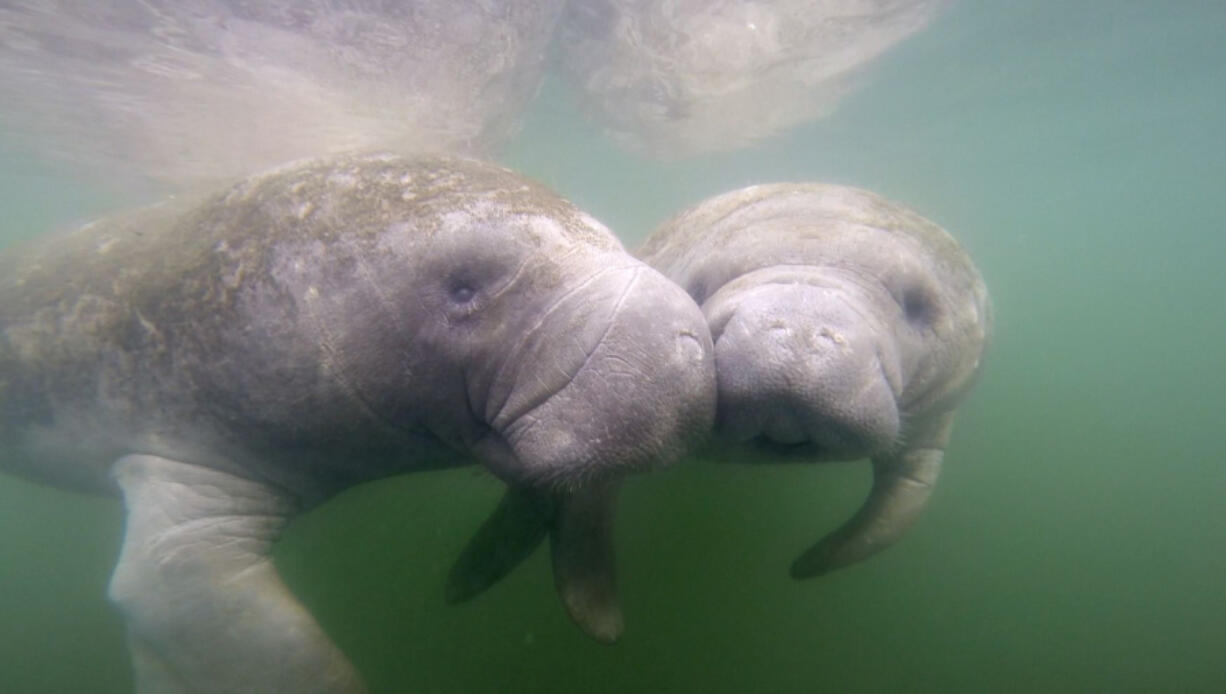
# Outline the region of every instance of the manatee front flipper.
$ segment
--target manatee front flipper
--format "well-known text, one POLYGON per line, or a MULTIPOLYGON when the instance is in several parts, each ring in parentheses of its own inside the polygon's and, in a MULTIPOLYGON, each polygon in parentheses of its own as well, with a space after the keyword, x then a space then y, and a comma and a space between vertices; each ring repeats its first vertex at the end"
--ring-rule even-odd
POLYGON ((615 555, 613 545, 613 520, 617 486, 612 483, 588 487, 558 496, 558 508, 550 534, 552 561, 556 589, 572 620, 589 636, 602 643, 611 644, 621 636, 624 626, 616 585, 615 555))
POLYGON ((550 539, 551 555, 556 589, 570 617, 585 634, 602 643, 612 643, 620 637, 624 624, 616 587, 616 572, 612 533, 616 484, 603 484, 565 492, 551 492, 518 488, 510 488, 495 510, 465 547, 449 573, 445 597, 452 604, 471 599, 499 581, 530 555, 547 535, 550 539))
POLYGON ((445 589, 445 599, 450 604, 457 604, 472 599, 498 582, 534 552, 549 533, 556 510, 555 498, 547 493, 520 488, 510 487, 496 508, 465 547, 449 572, 445 589))
POLYGON ((110 584, 110 596, 127 619, 137 692, 144 694, 200 694, 245 691, 323 694, 356 694, 367 691, 353 668, 279 579, 268 552, 294 509, 294 500, 273 487, 214 470, 148 455, 129 455, 116 462, 111 473, 122 490, 128 512, 121 555, 110 584))
POLYGON ((864 503, 854 516, 840 527, 825 537, 795 560, 791 568, 792 578, 801 579, 815 577, 866 559, 898 541, 917 520, 927 505, 940 473, 944 452, 952 429, 953 413, 947 412, 937 417, 935 422, 898 454, 875 457, 872 461, 874 474, 872 489, 864 503))

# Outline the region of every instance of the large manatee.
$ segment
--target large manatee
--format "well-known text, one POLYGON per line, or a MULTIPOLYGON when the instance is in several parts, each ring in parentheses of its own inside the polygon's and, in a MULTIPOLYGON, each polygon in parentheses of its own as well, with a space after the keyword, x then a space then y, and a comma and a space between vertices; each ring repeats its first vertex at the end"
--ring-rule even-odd
MULTIPOLYGON (((604 226, 543 188, 504 169, 462 158, 354 155, 295 164, 252 178, 202 201, 166 204, 96 223, 0 255, 0 465, 49 484, 123 496, 127 528, 109 592, 127 620, 139 692, 359 692, 361 679, 278 578, 269 547, 292 516, 357 483, 395 474, 479 462, 513 485, 558 491, 600 488, 621 474, 675 459, 710 430, 716 406, 712 344, 700 310, 678 286, 627 254, 604 226)), ((562 545, 561 569, 585 561, 562 545)))
MULTIPOLYGON (((956 408, 976 379, 992 321, 986 287, 968 255, 949 234, 914 212, 867 191, 839 186, 801 183, 752 186, 706 200, 666 223, 645 242, 638 255, 685 289, 701 305, 715 340, 718 398, 715 436, 702 459, 755 463, 872 459, 875 480, 867 501, 852 519, 804 553, 792 566, 793 577, 805 578, 860 561, 898 540, 922 512, 937 481, 956 408)), ((519 539, 543 534, 533 522, 564 538, 583 537, 587 556, 612 557, 607 534, 584 529, 608 527, 613 508, 607 492, 584 499, 581 508, 554 515, 522 513, 540 494, 528 490, 512 491, 465 550, 450 580, 457 600, 479 592, 511 569, 508 559, 528 552, 519 539)), ((610 575, 578 574, 570 593, 612 583, 610 575)), ((620 619, 615 596, 604 600, 601 613, 586 619, 610 624, 620 619)))
POLYGON ((578 93, 585 109, 623 143, 657 156, 686 155, 737 148, 830 112, 848 89, 854 75, 870 61, 927 25, 951 0, 571 0, 558 33, 559 68, 578 93))
POLYGON ((523 107, 535 94, 543 77, 545 51, 563 9, 564 0, 413 0, 407 3, 370 0, 12 0, 0 3, 0 110, 6 130, 33 144, 38 154, 68 162, 76 172, 114 183, 176 189, 239 177, 294 159, 370 148, 410 154, 428 150, 486 154, 513 132, 523 107))

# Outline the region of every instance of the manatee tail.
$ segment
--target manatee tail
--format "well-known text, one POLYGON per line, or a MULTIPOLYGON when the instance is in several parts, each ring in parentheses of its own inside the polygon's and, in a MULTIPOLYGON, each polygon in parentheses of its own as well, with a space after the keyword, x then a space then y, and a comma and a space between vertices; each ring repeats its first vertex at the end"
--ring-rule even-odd
POLYGON ((952 413, 947 413, 940 418, 931 433, 897 455, 873 458, 874 479, 872 488, 865 502, 853 517, 798 557, 791 566, 791 575, 797 579, 812 578, 866 559, 896 542, 913 526, 927 505, 940 474, 946 444, 952 427, 952 413))

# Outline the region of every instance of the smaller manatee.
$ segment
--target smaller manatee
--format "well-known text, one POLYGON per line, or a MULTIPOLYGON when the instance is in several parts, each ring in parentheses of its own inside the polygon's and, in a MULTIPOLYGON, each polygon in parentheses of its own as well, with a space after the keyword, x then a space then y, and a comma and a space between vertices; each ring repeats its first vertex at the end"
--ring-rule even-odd
MULTIPOLYGON (((640 257, 677 283, 701 305, 715 340, 718 399, 715 436, 701 458, 729 462, 815 462, 872 458, 875 480, 869 497, 852 519, 804 553, 792 566, 792 576, 804 579, 863 560, 898 540, 924 510, 938 477, 956 408, 969 391, 980 368, 992 321, 988 290, 968 255, 948 233, 911 211, 865 190, 811 183, 757 185, 712 198, 667 221, 639 250, 640 257)), ((495 580, 511 568, 493 566, 500 558, 493 539, 543 537, 526 516, 507 513, 511 505, 504 501, 468 549, 451 580, 459 584, 475 573, 473 556, 485 556, 484 577, 495 580)), ((592 513, 613 512, 607 499, 588 496, 582 506, 548 518, 554 536, 577 537, 575 518, 585 518, 586 527, 608 527, 612 521, 591 522, 592 513)), ((586 575, 562 594, 596 594, 613 580, 586 575)), ((599 533, 588 533, 588 556, 611 556, 611 546, 599 533)), ((603 600, 605 610, 616 610, 616 601, 603 600)), ((606 611, 603 622, 616 621, 606 611)))
POLYGON ((925 507, 938 477, 956 406, 970 390, 979 369, 992 323, 988 290, 969 256, 947 232, 912 211, 864 190, 821 184, 776 184, 753 186, 709 199, 666 223, 645 244, 638 255, 684 288, 702 307, 715 340, 718 390, 717 441, 707 457, 738 462, 873 460, 875 481, 867 501, 853 518, 798 559, 791 572, 801 579, 860 561, 898 540, 925 507))

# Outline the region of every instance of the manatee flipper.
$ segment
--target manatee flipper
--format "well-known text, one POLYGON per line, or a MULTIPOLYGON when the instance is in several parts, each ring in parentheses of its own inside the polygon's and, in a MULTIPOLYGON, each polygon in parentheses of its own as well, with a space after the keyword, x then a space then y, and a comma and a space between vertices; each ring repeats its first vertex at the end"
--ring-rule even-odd
POLYGON ((357 694, 366 691, 356 671, 279 579, 268 551, 296 507, 292 498, 275 488, 223 472, 148 455, 128 455, 116 462, 111 472, 122 491, 127 511, 126 527, 120 559, 111 580, 109 594, 127 620, 137 691, 141 694, 215 693, 241 691, 357 694))
POLYGON ((617 591, 615 557, 613 545, 613 519, 617 485, 608 483, 588 487, 560 496, 554 525, 550 533, 552 561, 556 589, 571 618, 580 629, 597 641, 608 644, 615 642, 625 629, 617 591))
POLYGON ((898 454, 878 456, 872 459, 874 476, 872 488, 866 500, 853 517, 798 557, 791 566, 791 577, 798 579, 812 578, 862 561, 893 544, 916 522, 927 505, 940 474, 945 448, 952 430, 953 412, 947 412, 938 417, 926 436, 919 436, 898 454))
POLYGON ((502 579, 531 554, 547 535, 550 539, 552 563, 556 588, 570 617, 585 634, 602 643, 612 643, 622 634, 624 623, 617 595, 612 530, 616 485, 607 484, 566 492, 550 492, 520 488, 510 488, 494 511, 464 548, 449 573, 445 592, 447 601, 453 604, 471 599, 502 579))
POLYGON ((465 547, 449 572, 445 589, 445 599, 450 604, 456 604, 470 600, 500 581, 533 553, 549 533, 556 507, 553 497, 546 493, 520 488, 511 487, 465 547))

